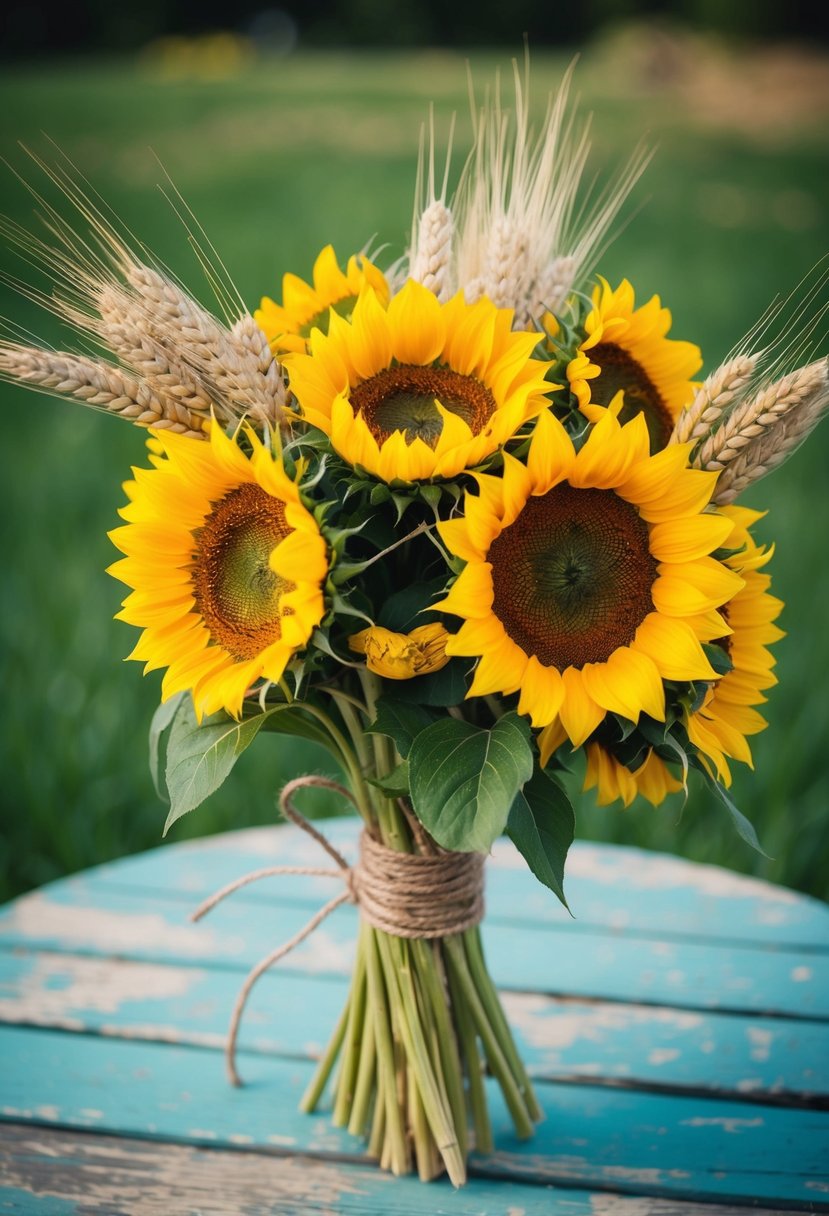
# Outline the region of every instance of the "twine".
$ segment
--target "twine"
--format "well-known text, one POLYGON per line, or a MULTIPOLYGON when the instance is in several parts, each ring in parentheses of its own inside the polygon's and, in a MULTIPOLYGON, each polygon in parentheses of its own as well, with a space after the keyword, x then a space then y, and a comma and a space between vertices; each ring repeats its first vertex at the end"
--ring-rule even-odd
POLYGON ((228 895, 257 880, 276 875, 299 875, 338 878, 344 883, 344 889, 322 906, 298 932, 262 959, 248 974, 237 996, 230 1023, 225 1055, 229 1079, 236 1087, 242 1084, 235 1063, 236 1047, 242 1015, 252 988, 261 975, 305 940, 338 907, 347 902, 358 905, 362 918, 371 926, 393 936, 410 939, 438 939, 461 933, 481 922, 484 913, 483 882, 485 856, 475 853, 436 852, 428 855, 409 854, 387 848, 364 829, 361 834, 359 861, 352 867, 336 848, 293 806, 292 797, 299 789, 314 787, 332 790, 357 805, 350 790, 336 782, 319 776, 304 776, 288 782, 280 793, 279 803, 282 814, 316 841, 335 862, 337 868, 274 866, 257 869, 226 885, 202 903, 190 917, 197 922, 228 895))

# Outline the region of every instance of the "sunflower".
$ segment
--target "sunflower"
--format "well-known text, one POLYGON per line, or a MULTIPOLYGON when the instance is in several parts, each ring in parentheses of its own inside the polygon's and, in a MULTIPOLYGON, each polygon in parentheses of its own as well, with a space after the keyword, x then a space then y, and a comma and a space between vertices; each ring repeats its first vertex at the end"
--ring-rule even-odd
POLYGON ((465 619, 460 631, 447 642, 446 654, 479 658, 469 696, 520 692, 518 708, 537 727, 564 731, 575 747, 585 742, 609 711, 636 723, 642 711, 659 721, 665 718, 664 680, 716 680, 700 641, 713 628, 728 629, 716 610, 743 586, 741 577, 711 556, 732 530, 731 520, 705 510, 717 480, 713 474, 687 468, 688 445, 676 445, 650 456, 646 423, 641 414, 622 427, 612 410, 605 410, 578 453, 562 426, 548 410, 538 418, 525 465, 505 453, 503 477, 477 474, 479 495, 466 494, 464 516, 437 525, 449 552, 467 563, 438 608, 465 619))
POLYGON ((130 658, 145 661, 145 672, 167 667, 162 686, 162 699, 190 689, 198 717, 224 709, 238 717, 246 690, 261 677, 279 680, 290 658, 304 647, 324 612, 322 584, 327 574, 326 546, 315 521, 301 502, 298 487, 253 433, 247 432, 253 450, 250 458, 214 424, 207 444, 163 431, 155 435, 153 469, 134 469, 134 481, 124 484, 130 503, 119 512, 129 522, 109 534, 117 548, 126 555, 108 571, 133 589, 117 617, 144 630, 130 658))
POLYGON ((591 741, 586 746, 587 765, 583 788, 585 792, 595 788, 597 792, 597 804, 605 807, 620 798, 626 808, 640 794, 654 806, 658 806, 669 794, 677 792, 683 788, 682 783, 674 777, 665 763, 652 749, 648 750, 645 760, 634 771, 628 768, 600 743, 591 741))
POLYGON ((702 367, 700 349, 690 342, 668 339, 666 335, 671 325, 671 314, 656 295, 636 310, 632 285, 625 279, 614 292, 602 278, 592 294, 593 306, 584 323, 585 337, 567 368, 567 377, 581 409, 591 421, 597 421, 603 407, 609 406, 620 390, 625 396, 620 418, 624 422, 641 412, 647 421, 652 451, 657 451, 666 445, 677 416, 692 398, 696 387, 691 378, 702 367))
POLYGON ((340 267, 333 247, 329 244, 319 254, 313 267, 313 286, 291 273, 283 275, 282 306, 267 296, 262 299, 260 307, 253 316, 267 337, 274 353, 278 355, 289 351, 304 352, 312 329, 317 328, 327 332, 330 308, 344 316, 349 316, 362 289, 368 284, 384 304, 388 301, 389 290, 385 275, 364 255, 351 255, 344 272, 340 267))
POLYGON ((332 313, 328 334, 313 332, 309 354, 289 355, 285 361, 292 390, 300 404, 303 418, 330 436, 334 448, 349 462, 388 482, 452 477, 484 460, 548 405, 546 374, 549 364, 531 357, 539 334, 512 332, 512 311, 498 309, 486 298, 468 306, 460 293, 444 305, 424 286, 410 279, 385 310, 372 290, 364 290, 355 306, 350 323, 332 313))
POLYGON ((707 768, 725 784, 730 785, 731 777, 727 757, 752 764, 751 752, 746 737, 762 731, 768 723, 754 707, 766 700, 763 692, 778 682, 772 672, 776 660, 767 647, 785 635, 774 623, 783 606, 781 601, 769 593, 771 578, 760 570, 771 558, 771 552, 757 546, 748 529, 761 515, 746 508, 724 507, 722 512, 733 524, 725 545, 734 551, 726 559, 726 564, 741 575, 743 586, 720 610, 728 625, 728 631, 717 640, 727 652, 732 664, 731 670, 709 688, 703 705, 688 717, 687 727, 689 739, 698 749, 707 768))

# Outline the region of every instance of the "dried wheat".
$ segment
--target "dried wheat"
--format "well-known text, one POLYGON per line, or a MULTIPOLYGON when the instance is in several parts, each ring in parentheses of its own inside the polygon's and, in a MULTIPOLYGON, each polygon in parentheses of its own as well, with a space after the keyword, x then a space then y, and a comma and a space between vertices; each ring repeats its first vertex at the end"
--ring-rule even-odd
POLYGON ((704 440, 727 411, 733 407, 741 391, 748 386, 759 362, 760 354, 739 354, 723 363, 708 376, 696 394, 692 403, 680 413, 668 442, 672 444, 704 440))
MULTIPOLYGON (((169 337, 169 345, 180 360, 213 383, 238 416, 249 415, 272 426, 279 425, 283 414, 284 390, 281 372, 270 351, 253 354, 243 338, 234 335, 174 283, 153 269, 136 262, 127 267, 127 278, 151 321, 169 337), (261 366, 266 357, 267 372, 261 366)), ((248 330, 248 341, 253 340, 248 330)))
POLYGON ((172 398, 154 393, 150 387, 127 374, 123 369, 82 356, 60 352, 54 352, 3 341, 0 345, 0 377, 62 397, 70 397, 90 406, 127 419, 139 425, 170 430, 196 438, 204 439, 204 419, 193 414, 180 402, 172 398))
POLYGON ((410 276, 434 293, 441 302, 448 300, 454 292, 454 282, 452 276, 452 259, 454 224, 452 212, 441 199, 435 199, 426 207, 419 219, 417 243, 413 245, 410 266, 410 276))
POLYGON ((829 408, 829 361, 822 359, 799 371, 810 374, 812 390, 772 428, 765 431, 741 451, 720 474, 713 501, 721 505, 733 502, 746 488, 784 463, 808 436, 829 408))
POLYGON ((149 324, 144 310, 136 307, 131 296, 115 287, 105 287, 99 292, 96 300, 99 317, 88 323, 106 347, 153 388, 162 394, 176 398, 193 413, 209 417, 212 413, 226 421, 217 393, 212 393, 192 369, 185 369, 159 337, 156 328, 149 324))
POLYGON ((812 396, 825 379, 825 369, 822 361, 799 368, 764 388, 754 396, 736 406, 728 415, 722 425, 705 440, 693 458, 694 465, 711 471, 721 471, 750 444, 775 428, 791 412, 812 396))

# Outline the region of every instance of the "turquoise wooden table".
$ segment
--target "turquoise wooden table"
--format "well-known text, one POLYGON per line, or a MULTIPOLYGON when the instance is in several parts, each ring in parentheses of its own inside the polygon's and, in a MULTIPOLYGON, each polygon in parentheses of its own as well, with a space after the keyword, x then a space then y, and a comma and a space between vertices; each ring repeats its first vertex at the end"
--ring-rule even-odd
MULTIPOLYGON (((319 864, 314 844, 292 827, 251 830, 162 848, 55 883, 9 904, 0 914, 0 1212, 69 1214, 380 1213, 515 1216, 696 1216, 752 1209, 829 1211, 829 910, 814 900, 721 870, 628 849, 582 845, 573 850, 569 866, 573 921, 528 874, 510 845, 499 842, 488 870, 484 945, 547 1116, 533 1141, 521 1144, 512 1136, 506 1111, 492 1093, 496 1153, 473 1158, 467 1189, 385 1177, 364 1156, 360 1143, 331 1127, 325 1117, 298 1115, 295 1106, 345 996, 356 923, 354 908, 342 908, 256 987, 243 1024, 239 1062, 245 1088, 228 1087, 221 1052, 229 1015, 241 978, 258 958, 292 934, 332 892, 323 879, 281 877, 244 889, 196 926, 187 917, 201 898, 236 876, 263 864, 319 864)), ((330 820, 330 837, 353 856, 356 823, 330 820)))

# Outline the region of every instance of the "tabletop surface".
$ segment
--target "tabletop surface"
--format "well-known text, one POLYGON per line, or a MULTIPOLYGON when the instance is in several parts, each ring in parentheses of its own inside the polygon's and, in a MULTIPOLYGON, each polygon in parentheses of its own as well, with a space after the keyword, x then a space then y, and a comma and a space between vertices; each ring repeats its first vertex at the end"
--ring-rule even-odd
MULTIPOLYGON (((346 996, 357 911, 347 904, 256 986, 239 1037, 242 1089, 227 1085, 221 1052, 234 997, 248 968, 298 929, 332 893, 325 879, 282 876, 241 890, 196 926, 187 917, 205 895, 248 870, 271 864, 319 865, 318 846, 292 827, 242 831, 159 849, 94 869, 32 892, 0 910, 0 1213, 142 1214, 388 1213, 469 1216, 716 1216, 751 1209, 829 1211, 829 908, 795 893, 718 869, 631 849, 593 845, 574 846, 568 865, 571 918, 530 875, 508 841, 498 842, 488 867, 484 940, 488 961, 546 1115, 531 1142, 517 1142, 498 1093, 490 1091, 496 1152, 472 1158, 467 1188, 384 1176, 366 1157, 361 1142, 330 1125, 326 1112, 301 1116, 296 1106, 346 996)), ((340 819, 321 825, 347 856, 355 854, 357 823, 340 819)))

